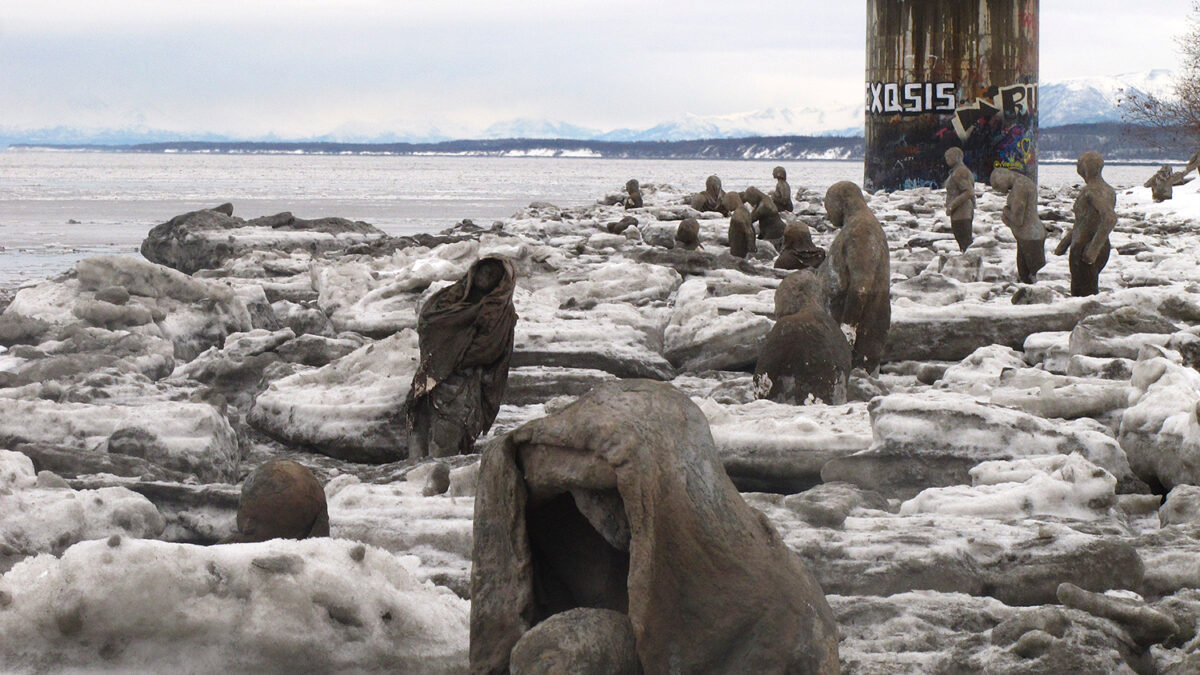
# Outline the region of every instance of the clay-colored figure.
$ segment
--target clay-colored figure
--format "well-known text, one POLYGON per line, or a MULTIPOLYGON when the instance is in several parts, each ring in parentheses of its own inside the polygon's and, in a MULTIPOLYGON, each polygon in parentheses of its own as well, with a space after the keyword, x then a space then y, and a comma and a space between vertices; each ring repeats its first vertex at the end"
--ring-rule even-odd
POLYGON ((725 204, 723 197, 725 193, 722 188, 720 177, 711 174, 706 180, 706 187, 704 192, 698 193, 691 198, 690 204, 695 210, 703 212, 710 211, 717 212, 723 215, 729 215, 729 211, 725 204))
POLYGON ((787 181, 787 175, 786 170, 783 166, 778 166, 773 169, 772 175, 776 180, 776 187, 770 194, 779 212, 791 212, 795 209, 792 199, 790 186, 787 181))
POLYGON ((742 198, 752 206, 751 223, 758 223, 759 239, 768 240, 777 244, 782 240, 786 226, 775 204, 774 200, 757 188, 750 187, 742 193, 742 198))
POLYGON ((730 252, 735 257, 744 258, 758 250, 755 241, 755 232, 752 225, 751 213, 743 205, 739 193, 730 191, 724 194, 723 205, 730 215, 730 221, 728 233, 730 252))
POLYGON ((825 196, 825 206, 831 225, 841 228, 831 245, 825 263, 818 269, 825 291, 824 296, 827 308, 835 321, 854 329, 852 367, 861 367, 871 372, 878 368, 890 326, 890 263, 887 239, 880 224, 871 211, 860 188, 852 182, 842 181, 830 187, 825 196))
POLYGON ((1104 160, 1098 152, 1086 152, 1077 160, 1077 172, 1085 180, 1085 184, 1074 204, 1075 223, 1070 233, 1069 264, 1071 275, 1071 293, 1078 297, 1098 294, 1098 276, 1106 264, 1110 253, 1109 236, 1118 220, 1115 212, 1116 192, 1102 177, 1104 160))
POLYGON ((693 218, 687 218, 682 221, 678 227, 674 238, 676 243, 676 248, 682 248, 686 250, 694 250, 700 247, 699 232, 699 223, 697 219, 693 218))
POLYGON ((783 247, 773 266, 779 269, 795 270, 807 268, 817 269, 826 258, 825 251, 813 243, 808 225, 801 221, 794 221, 785 228, 783 239, 783 247))
POLYGON ((993 169, 990 179, 991 186, 1002 195, 1007 195, 1007 201, 1001 216, 1002 222, 1010 228, 1017 242, 1017 264, 1018 280, 1022 283, 1035 284, 1037 272, 1045 265, 1045 242, 1046 230, 1040 219, 1038 212, 1037 188, 1033 181, 1025 176, 1004 168, 993 169))
POLYGON ((497 414, 506 386, 517 318, 512 299, 515 286, 515 269, 509 260, 486 256, 476 262, 458 282, 437 292, 421 307, 417 327, 421 357, 408 397, 409 457, 443 457, 473 452, 475 439, 489 429, 497 414))
POLYGON ((847 376, 851 369, 851 348, 838 325, 823 306, 820 282, 813 271, 805 269, 793 273, 784 279, 775 294, 776 323, 768 335, 757 362, 754 379, 756 392, 759 397, 782 403, 801 405, 809 401, 809 397, 830 404, 845 403, 847 376))
POLYGON ((951 148, 945 152, 945 161, 952 171, 944 185, 946 192, 946 213, 950 217, 952 230, 961 251, 965 251, 973 241, 973 225, 974 209, 976 200, 974 190, 975 176, 963 162, 963 151, 959 148, 951 148))
POLYGON ((643 207, 643 197, 638 180, 634 179, 630 179, 625 186, 626 191, 628 195, 624 201, 624 206, 626 209, 639 208, 643 207))
POLYGON ((237 532, 223 543, 259 542, 277 538, 300 539, 329 536, 329 523, 326 499, 323 487, 309 469, 292 460, 274 459, 263 463, 248 476, 242 487, 237 517, 237 532))

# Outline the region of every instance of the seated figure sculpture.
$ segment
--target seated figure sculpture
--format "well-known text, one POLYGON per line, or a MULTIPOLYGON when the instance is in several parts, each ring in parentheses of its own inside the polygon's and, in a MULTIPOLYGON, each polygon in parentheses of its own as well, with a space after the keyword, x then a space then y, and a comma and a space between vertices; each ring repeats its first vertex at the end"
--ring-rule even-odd
POLYGON ((515 269, 510 261, 495 257, 484 257, 475 263, 460 281, 437 292, 421 308, 417 327, 421 357, 408 397, 409 457, 442 457, 472 453, 477 437, 488 430, 496 417, 506 386, 517 318, 512 299, 515 286, 515 269))
POLYGON ((754 378, 756 394, 761 398, 794 405, 804 405, 810 398, 829 404, 845 403, 847 376, 851 369, 851 349, 839 326, 829 315, 822 303, 820 283, 814 271, 803 269, 786 276, 775 293, 776 323, 767 336, 758 359, 754 378))
POLYGON ((825 196, 825 207, 831 224, 840 229, 830 246, 825 262, 818 270, 822 280, 826 307, 835 321, 848 326, 854 331, 852 366, 872 372, 878 368, 890 326, 890 263, 888 243, 882 227, 870 209, 859 186, 844 180, 830 187, 825 196))
POLYGON ((743 205, 739 193, 731 191, 724 194, 724 206, 730 215, 730 221, 728 235, 731 256, 744 258, 758 250, 755 241, 755 232, 752 225, 751 213, 743 205))
POLYGON ((773 267, 778 269, 795 270, 808 268, 817 269, 826 258, 825 251, 813 243, 808 226, 803 222, 797 220, 788 225, 783 235, 783 247, 774 263, 773 267))
POLYGON ((1110 255, 1109 236, 1118 220, 1115 212, 1116 192, 1102 177, 1104 161, 1098 152, 1086 152, 1077 160, 1077 172, 1086 182, 1074 204, 1075 224, 1055 252, 1059 254, 1069 246, 1068 258, 1071 277, 1071 292, 1073 296, 1080 297, 1098 294, 1098 278, 1110 255))
POLYGON ((786 226, 773 199, 756 187, 748 187, 741 195, 743 200, 752 206, 751 223, 758 223, 758 238, 777 244, 782 240, 786 226))
MULTIPOLYGON (((583 608, 621 613, 629 617, 641 673, 839 673, 837 626, 820 587, 803 562, 782 541, 770 521, 743 501, 723 468, 702 410, 687 396, 668 384, 641 379, 603 383, 558 413, 525 424, 485 451, 480 467, 475 508, 471 580, 470 665, 472 673, 507 674, 515 646, 530 629, 559 614, 583 608)), ((594 630, 581 620, 579 630, 594 630)), ((554 642, 569 642, 560 632, 554 642)))
POLYGON ((1045 244, 1046 230, 1039 217, 1038 210, 1037 187, 1031 179, 1023 175, 1004 168, 995 168, 991 174, 990 183, 995 190, 1002 195, 1007 195, 1007 201, 1001 215, 1002 222, 1011 229, 1017 243, 1017 267, 1018 279, 1021 283, 1030 284, 1036 283, 1037 272, 1045 265, 1045 244))
POLYGON ((726 206, 723 198, 725 193, 722 188, 720 177, 711 174, 706 180, 706 187, 704 192, 697 193, 691 197, 689 203, 692 208, 701 212, 711 211, 720 213, 724 215, 729 215, 729 210, 726 206))
POLYGON ((778 166, 773 169, 772 175, 776 180, 776 187, 770 194, 779 212, 791 212, 795 209, 792 199, 790 186, 787 181, 787 175, 786 170, 783 166, 778 166))
POLYGON ((700 246, 699 233, 700 229, 698 220, 694 218, 685 218, 677 228, 674 239, 676 247, 688 250, 695 250, 700 246))
POLYGON ((625 186, 626 191, 628 195, 624 201, 624 208, 628 209, 639 208, 643 207, 643 196, 640 187, 639 181, 635 179, 630 179, 625 186))
POLYGON ((975 176, 963 162, 964 154, 960 148, 954 147, 945 152, 945 161, 951 171, 944 185, 946 192, 946 213, 950 218, 952 231, 961 251, 965 251, 973 241, 973 222, 975 202, 974 184, 975 176))
POLYGON ((309 469, 292 460, 274 459, 264 463, 251 472, 243 484, 236 518, 237 532, 221 543, 236 543, 259 542, 277 538, 290 539, 302 539, 314 537, 328 537, 330 532, 326 498, 322 486, 309 469))

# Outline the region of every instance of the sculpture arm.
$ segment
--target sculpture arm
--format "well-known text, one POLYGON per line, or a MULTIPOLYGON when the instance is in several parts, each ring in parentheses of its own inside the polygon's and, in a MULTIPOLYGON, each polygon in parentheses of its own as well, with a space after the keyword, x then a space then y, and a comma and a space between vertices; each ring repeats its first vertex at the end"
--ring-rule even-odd
POLYGON ((1074 229, 1066 231, 1066 232, 1061 240, 1054 250, 1054 254, 1060 256, 1065 254, 1069 249, 1073 240, 1074 229))
POLYGON ((1088 196, 1102 217, 1095 233, 1085 249, 1083 257, 1088 264, 1092 264, 1097 260, 1117 222, 1116 213, 1106 204, 1098 204, 1095 196, 1088 196))

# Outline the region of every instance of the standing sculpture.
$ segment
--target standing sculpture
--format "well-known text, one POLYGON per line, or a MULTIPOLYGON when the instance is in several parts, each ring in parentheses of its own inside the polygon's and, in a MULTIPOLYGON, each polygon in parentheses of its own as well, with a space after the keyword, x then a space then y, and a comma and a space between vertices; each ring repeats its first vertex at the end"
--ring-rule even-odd
POLYGON ((490 428, 498 412, 506 386, 517 317, 513 303, 515 271, 511 261, 495 257, 485 257, 476 262, 458 282, 437 292, 421 308, 417 326, 421 358, 407 399, 410 457, 443 457, 473 452, 475 439, 490 428))
POLYGON ((965 252, 973 240, 973 222, 976 199, 974 191, 975 176, 965 164, 962 150, 958 148, 951 148, 944 154, 944 159, 951 172, 944 185, 946 192, 946 212, 951 222, 951 229, 961 252, 965 252))
POLYGON ((1007 201, 1001 215, 1002 222, 1011 229, 1017 244, 1017 275, 1020 283, 1035 284, 1037 272, 1045 265, 1045 242, 1046 230, 1039 217, 1036 185, 1026 176, 1004 169, 996 169, 991 176, 991 185, 999 194, 1007 196, 1007 201))
POLYGON ((1060 255, 1069 247, 1069 263, 1072 295, 1078 297, 1094 295, 1099 292, 1098 277, 1108 260, 1111 248, 1109 237, 1118 220, 1115 212, 1116 192, 1102 177, 1104 161, 1100 153, 1088 152, 1080 156, 1077 162, 1077 172, 1085 180, 1085 184, 1074 204, 1075 223, 1071 230, 1059 245, 1055 253, 1060 255))

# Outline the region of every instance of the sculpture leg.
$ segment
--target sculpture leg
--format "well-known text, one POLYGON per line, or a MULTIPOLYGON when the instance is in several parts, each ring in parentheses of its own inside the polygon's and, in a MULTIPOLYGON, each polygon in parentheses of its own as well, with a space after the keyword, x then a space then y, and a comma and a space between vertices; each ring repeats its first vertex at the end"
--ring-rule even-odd
POLYGON ((973 240, 973 221, 970 219, 959 219, 957 220, 952 220, 951 225, 952 231, 961 251, 965 252, 965 250, 969 247, 973 240))
POLYGON ((1036 283, 1037 272, 1045 265, 1045 259, 1044 240, 1023 240, 1017 239, 1017 265, 1018 279, 1021 283, 1030 284, 1036 283))

